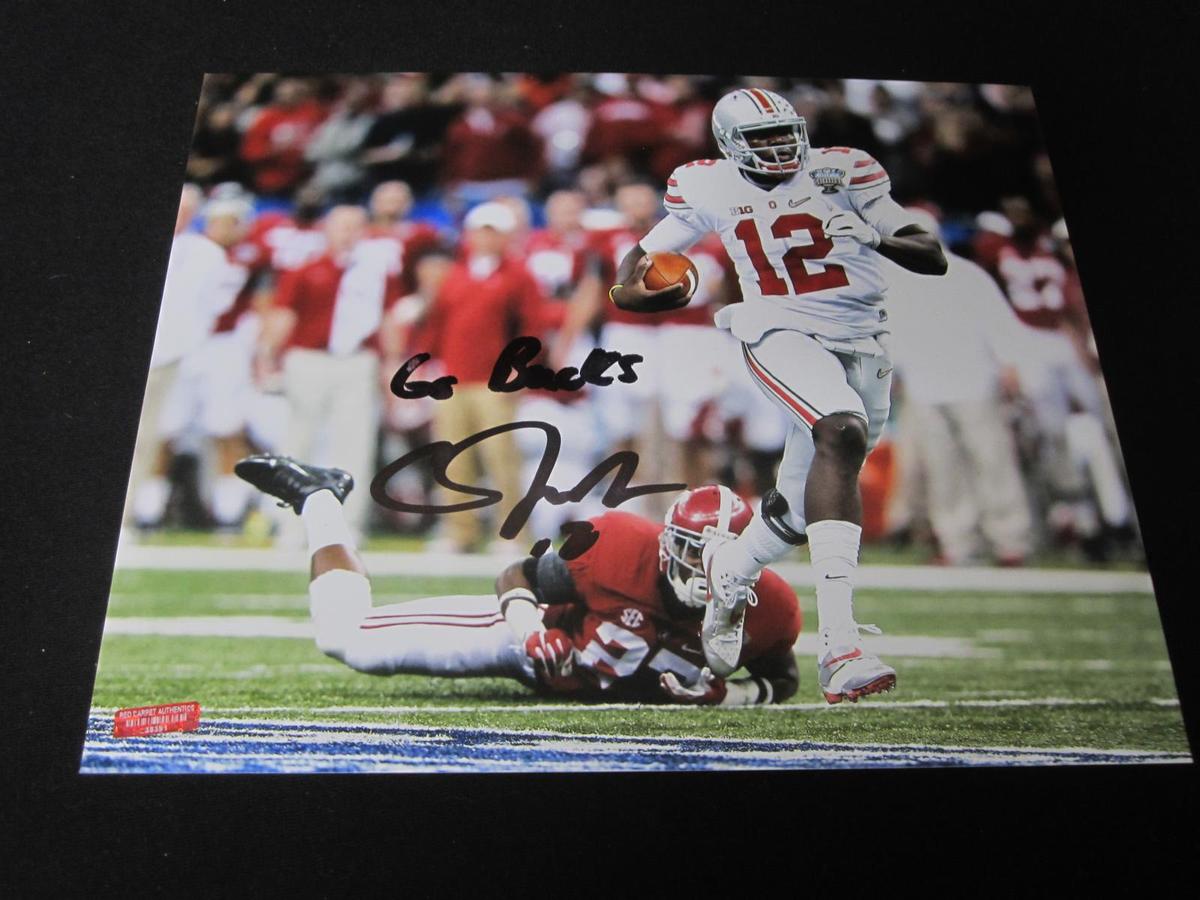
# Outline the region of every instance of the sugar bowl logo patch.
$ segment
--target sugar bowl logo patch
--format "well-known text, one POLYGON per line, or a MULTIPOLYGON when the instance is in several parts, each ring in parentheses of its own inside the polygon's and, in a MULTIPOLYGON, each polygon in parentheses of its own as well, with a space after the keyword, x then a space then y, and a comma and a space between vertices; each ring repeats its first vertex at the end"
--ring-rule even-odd
POLYGON ((625 608, 621 615, 621 620, 624 625, 631 628, 636 628, 643 623, 644 617, 641 611, 635 608, 625 608))
POLYGON ((842 186, 846 174, 844 170, 834 167, 822 167, 811 170, 810 175, 816 185, 822 188, 823 193, 834 193, 842 186))

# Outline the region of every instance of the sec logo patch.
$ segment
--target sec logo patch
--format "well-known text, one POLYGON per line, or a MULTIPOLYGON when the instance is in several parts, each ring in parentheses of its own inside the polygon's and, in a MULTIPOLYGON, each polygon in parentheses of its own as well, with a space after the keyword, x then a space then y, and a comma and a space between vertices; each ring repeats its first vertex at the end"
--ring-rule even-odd
POLYGON ((625 608, 621 615, 621 620, 624 625, 631 628, 635 628, 641 625, 644 620, 644 616, 640 610, 633 608, 625 608))

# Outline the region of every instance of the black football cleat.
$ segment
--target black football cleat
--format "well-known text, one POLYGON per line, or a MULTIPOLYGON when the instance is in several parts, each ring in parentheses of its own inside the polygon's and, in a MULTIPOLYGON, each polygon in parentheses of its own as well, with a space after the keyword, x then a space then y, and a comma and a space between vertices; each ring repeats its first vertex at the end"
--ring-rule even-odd
POLYGON ((234 469, 236 475, 260 490, 281 500, 280 506, 290 506, 299 514, 307 497, 312 493, 322 490, 329 490, 343 503, 354 486, 353 477, 344 470, 333 468, 324 468, 303 464, 287 456, 264 454, 247 457, 237 462, 234 469))

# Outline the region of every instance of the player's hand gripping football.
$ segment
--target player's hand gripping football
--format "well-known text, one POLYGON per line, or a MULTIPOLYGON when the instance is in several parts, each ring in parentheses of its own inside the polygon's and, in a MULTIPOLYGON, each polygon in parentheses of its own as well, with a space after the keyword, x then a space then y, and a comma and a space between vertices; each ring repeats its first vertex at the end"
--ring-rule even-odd
POLYGON ((724 679, 714 675, 708 667, 703 667, 698 678, 692 685, 684 685, 673 672, 664 672, 659 679, 660 687, 672 702, 681 704, 702 705, 719 705, 726 697, 726 687, 724 679))
POLYGON ((568 635, 562 630, 553 628, 543 631, 536 631, 528 635, 524 645, 526 654, 532 663, 536 674, 539 680, 552 686, 555 680, 569 677, 572 673, 574 660, 573 645, 568 635))
POLYGON ((837 211, 828 217, 823 224, 823 230, 828 237, 835 238, 850 238, 872 248, 877 248, 881 241, 881 235, 875 228, 855 214, 848 211, 837 211))
POLYGON ((687 289, 683 284, 677 284, 655 290, 648 289, 644 282, 645 275, 653 263, 651 255, 646 253, 637 262, 631 274, 611 295, 614 302, 619 308, 641 312, 655 312, 676 309, 686 305, 688 300, 687 289))

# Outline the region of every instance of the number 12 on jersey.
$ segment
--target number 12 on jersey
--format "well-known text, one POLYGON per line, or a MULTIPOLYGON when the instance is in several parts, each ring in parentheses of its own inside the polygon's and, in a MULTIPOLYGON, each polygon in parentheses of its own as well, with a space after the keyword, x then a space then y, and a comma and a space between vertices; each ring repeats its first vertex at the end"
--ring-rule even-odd
POLYGON ((843 266, 831 263, 822 263, 823 270, 815 273, 809 272, 805 265, 804 260, 822 260, 833 248, 833 240, 825 235, 821 221, 811 214, 794 213, 780 215, 770 226, 771 237, 782 240, 801 232, 807 232, 812 243, 789 247, 782 258, 790 285, 781 277, 764 250, 757 220, 750 218, 739 221, 733 233, 742 242, 755 269, 760 290, 764 296, 777 296, 796 295, 845 286, 850 283, 843 266))

